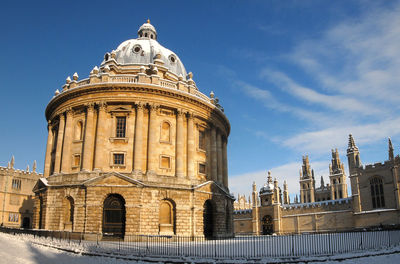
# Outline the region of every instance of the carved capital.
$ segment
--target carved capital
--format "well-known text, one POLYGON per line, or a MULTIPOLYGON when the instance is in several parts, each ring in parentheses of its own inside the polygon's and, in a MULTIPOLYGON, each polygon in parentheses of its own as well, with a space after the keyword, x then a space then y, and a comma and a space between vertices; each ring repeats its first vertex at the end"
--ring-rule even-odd
POLYGON ((186 112, 181 109, 176 109, 176 113, 177 117, 183 117, 184 116, 186 112))
POLYGON ((65 112, 67 116, 72 116, 73 112, 72 108, 71 107, 67 107, 69 108, 66 108, 65 112))
POLYGON ((194 117, 194 113, 192 112, 188 112, 187 115, 188 120, 189 119, 193 119, 194 117))
POLYGON ((61 113, 59 116, 60 121, 64 121, 65 119, 64 113, 61 113))
POLYGON ((96 103, 98 106, 100 111, 106 111, 107 107, 107 103, 103 101, 98 102, 96 103))
POLYGON ((160 106, 159 104, 151 103, 153 104, 149 104, 149 110, 153 112, 154 111, 158 110, 160 106))
POLYGON ((91 112, 95 111, 94 110, 94 103, 88 103, 86 104, 85 105, 85 106, 88 112, 90 111, 91 112))
POLYGON ((143 110, 145 106, 142 102, 135 102, 135 103, 137 110, 143 110))

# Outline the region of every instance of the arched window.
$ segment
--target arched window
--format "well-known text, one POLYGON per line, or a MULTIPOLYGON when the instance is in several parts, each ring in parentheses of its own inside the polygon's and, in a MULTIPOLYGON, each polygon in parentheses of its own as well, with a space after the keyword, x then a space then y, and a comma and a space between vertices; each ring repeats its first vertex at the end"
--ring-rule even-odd
POLYGON ((162 123, 160 137, 160 141, 166 142, 170 142, 170 127, 171 127, 169 123, 165 121, 162 123))
POLYGON ((83 123, 82 121, 78 121, 76 124, 75 129, 75 134, 74 132, 75 136, 74 139, 77 140, 82 140, 83 138, 83 123))
POLYGON ((175 208, 174 204, 170 201, 166 200, 162 200, 160 204, 159 217, 159 230, 160 234, 175 234, 175 208))
POLYGON ((381 208, 385 207, 384 194, 383 190, 383 186, 382 179, 377 177, 373 177, 370 181, 371 194, 372 202, 372 206, 374 209, 377 208, 381 208))
POLYGON ((211 201, 212 200, 206 200, 204 204, 203 211, 203 229, 204 235, 206 239, 211 239, 214 235, 214 207, 211 201))

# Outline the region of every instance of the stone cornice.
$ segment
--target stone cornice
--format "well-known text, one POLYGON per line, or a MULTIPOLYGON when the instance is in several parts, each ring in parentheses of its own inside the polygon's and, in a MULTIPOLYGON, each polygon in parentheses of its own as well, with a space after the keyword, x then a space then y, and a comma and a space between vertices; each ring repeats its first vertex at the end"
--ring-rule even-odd
MULTIPOLYGON (((189 102, 212 113, 217 113, 213 118, 218 118, 225 127, 229 136, 230 124, 227 118, 223 112, 210 102, 206 102, 204 99, 192 94, 182 91, 163 87, 154 84, 136 83, 110 83, 96 83, 84 85, 68 90, 58 95, 51 100, 47 106, 45 111, 47 120, 51 119, 55 115, 66 110, 56 108, 62 104, 72 99, 85 95, 103 93, 109 91, 121 91, 151 94, 156 94, 189 102), (55 109, 59 110, 55 114, 55 109)), ((113 98, 109 97, 101 100, 114 101, 113 98)), ((94 102, 99 100, 99 98, 93 98, 94 102)), ((116 98, 124 102, 123 98, 116 98)), ((80 101, 78 105, 83 104, 80 101)))

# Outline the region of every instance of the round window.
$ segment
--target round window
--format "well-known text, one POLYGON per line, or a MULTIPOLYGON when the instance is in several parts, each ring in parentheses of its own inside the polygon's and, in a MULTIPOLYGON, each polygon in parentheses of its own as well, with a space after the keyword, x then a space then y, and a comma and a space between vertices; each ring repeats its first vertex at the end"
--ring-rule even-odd
POLYGON ((171 63, 175 63, 177 59, 176 58, 174 55, 170 55, 169 58, 169 59, 171 63))
POLYGON ((141 50, 141 46, 139 45, 135 45, 132 50, 134 53, 139 53, 141 50))

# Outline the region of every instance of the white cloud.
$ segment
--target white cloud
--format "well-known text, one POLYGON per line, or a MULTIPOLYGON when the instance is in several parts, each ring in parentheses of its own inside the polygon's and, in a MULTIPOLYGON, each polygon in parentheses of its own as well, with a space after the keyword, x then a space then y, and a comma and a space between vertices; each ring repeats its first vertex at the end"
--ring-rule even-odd
POLYGON ((325 152, 326 150, 334 147, 337 148, 345 149, 347 145, 348 133, 353 134, 357 144, 366 144, 373 143, 381 139, 400 134, 400 118, 390 119, 375 123, 361 125, 332 127, 317 131, 302 133, 296 135, 285 140, 283 144, 288 147, 297 149, 308 152, 317 153, 325 152))
POLYGON ((301 42, 288 57, 290 61, 299 65, 318 81, 325 88, 331 91, 354 96, 358 98, 371 99, 375 101, 382 100, 393 103, 398 110, 397 102, 400 98, 398 91, 398 84, 400 80, 400 50, 398 46, 400 39, 400 15, 400 3, 390 9, 375 8, 371 11, 362 15, 360 19, 349 19, 329 29, 318 39, 313 39, 301 42))
POLYGON ((341 111, 347 113, 351 111, 359 114, 366 115, 372 115, 383 114, 383 111, 357 99, 349 97, 345 95, 330 95, 324 94, 310 88, 301 85, 295 82, 284 73, 270 70, 271 69, 264 69, 261 73, 262 77, 267 79, 272 82, 277 86, 290 95, 311 103, 318 104, 324 107, 334 111, 341 111))

